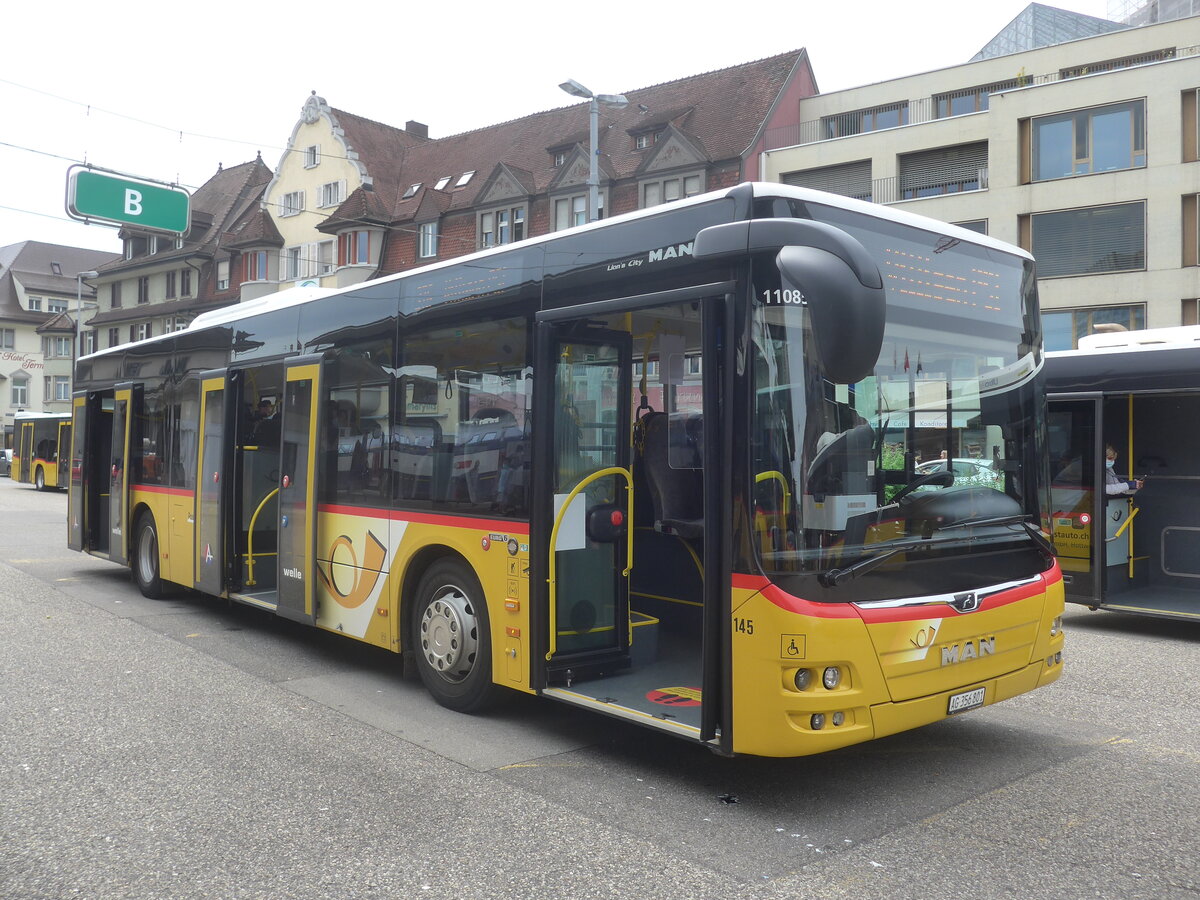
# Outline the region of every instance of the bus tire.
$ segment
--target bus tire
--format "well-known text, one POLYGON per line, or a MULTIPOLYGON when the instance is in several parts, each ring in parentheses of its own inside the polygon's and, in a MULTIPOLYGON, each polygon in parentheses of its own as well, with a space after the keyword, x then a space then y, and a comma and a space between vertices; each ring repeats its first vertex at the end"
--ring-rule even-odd
POLYGON ((495 692, 492 675, 489 620, 481 584, 471 569, 457 560, 443 559, 436 562, 424 573, 417 587, 412 617, 413 648, 418 672, 427 690, 440 705, 461 712, 469 713, 482 711, 494 702, 495 692))
POLYGON ((38 466, 35 471, 34 484, 36 491, 44 491, 46 488, 44 470, 42 466, 38 466))
POLYGON ((131 565, 134 580, 141 593, 147 598, 160 599, 167 595, 160 571, 159 543, 154 516, 147 511, 138 516, 134 531, 131 565))

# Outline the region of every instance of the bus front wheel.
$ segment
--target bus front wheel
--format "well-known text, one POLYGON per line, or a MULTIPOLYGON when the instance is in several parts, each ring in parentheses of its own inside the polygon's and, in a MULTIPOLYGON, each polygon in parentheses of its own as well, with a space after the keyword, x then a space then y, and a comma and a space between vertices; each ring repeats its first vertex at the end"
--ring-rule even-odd
POLYGON ((35 489, 39 491, 44 491, 46 485, 45 480, 44 469, 40 466, 38 466, 35 471, 35 477, 34 479, 35 489))
POLYGON ((439 704, 459 712, 479 712, 494 701, 494 686, 492 680, 489 623, 482 587, 473 571, 459 561, 444 559, 433 564, 420 580, 415 597, 412 623, 413 647, 420 676, 426 688, 439 704))
POLYGON ((144 512, 139 517, 135 526, 132 567, 135 582, 143 595, 152 599, 160 599, 166 594, 160 572, 158 539, 155 521, 152 513, 144 512))

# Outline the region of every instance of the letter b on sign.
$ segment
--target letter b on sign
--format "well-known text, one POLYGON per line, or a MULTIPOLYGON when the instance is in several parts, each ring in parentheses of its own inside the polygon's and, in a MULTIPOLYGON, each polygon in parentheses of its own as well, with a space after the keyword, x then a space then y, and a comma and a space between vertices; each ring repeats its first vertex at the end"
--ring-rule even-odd
POLYGON ((125 198, 125 203, 124 210, 126 215, 137 216, 142 213, 142 192, 131 189, 126 189, 124 194, 125 198))

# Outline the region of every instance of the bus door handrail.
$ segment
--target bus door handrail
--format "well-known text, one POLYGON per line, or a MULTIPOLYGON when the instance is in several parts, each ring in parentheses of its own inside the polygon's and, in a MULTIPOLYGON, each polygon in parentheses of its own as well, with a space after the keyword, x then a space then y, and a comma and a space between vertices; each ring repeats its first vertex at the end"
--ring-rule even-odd
POLYGON ((1104 539, 1106 543, 1114 541, 1121 537, 1124 532, 1130 525, 1140 510, 1140 507, 1135 507, 1131 509, 1130 515, 1126 519, 1119 527, 1112 537, 1104 539))
POLYGON ((557 650, 557 626, 556 603, 557 580, 556 551, 557 536, 567 511, 577 496, 589 485, 600 478, 615 475, 623 476, 627 483, 627 518, 626 522, 627 538, 627 551, 626 566, 622 573, 622 577, 628 577, 633 567, 633 529, 634 493, 631 470, 617 466, 598 470, 583 478, 566 497, 555 517, 549 540, 548 584, 549 588, 549 645, 545 660, 550 661, 557 650))
MULTIPOLYGON (((251 518, 248 529, 247 550, 247 586, 254 586, 256 582, 254 576, 255 555, 253 551, 253 544, 255 524, 258 517, 268 502, 279 493, 280 488, 276 487, 263 498, 251 518)), ((270 555, 268 552, 259 555, 270 555)))

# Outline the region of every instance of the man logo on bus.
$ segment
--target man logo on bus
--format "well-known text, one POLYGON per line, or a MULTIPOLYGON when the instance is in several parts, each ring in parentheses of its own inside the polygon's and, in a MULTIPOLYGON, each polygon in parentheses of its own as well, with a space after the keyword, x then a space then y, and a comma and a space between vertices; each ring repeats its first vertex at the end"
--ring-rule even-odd
POLYGON ((337 537, 330 546, 327 566, 318 561, 317 566, 318 579, 338 604, 348 609, 355 609, 362 605, 372 594, 382 572, 382 567, 386 558, 386 548, 372 532, 367 531, 367 543, 361 565, 355 550, 353 540, 344 534, 337 537), (341 571, 350 573, 351 583, 343 590, 335 574, 335 566, 341 571))

